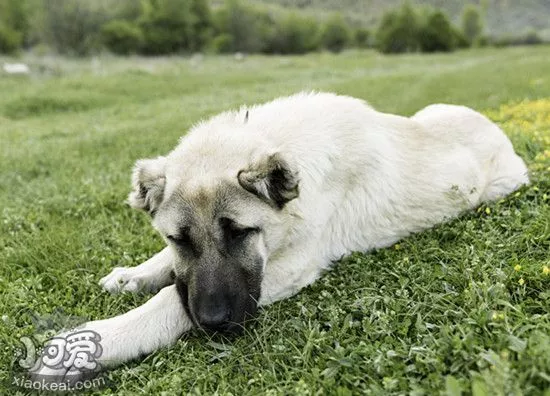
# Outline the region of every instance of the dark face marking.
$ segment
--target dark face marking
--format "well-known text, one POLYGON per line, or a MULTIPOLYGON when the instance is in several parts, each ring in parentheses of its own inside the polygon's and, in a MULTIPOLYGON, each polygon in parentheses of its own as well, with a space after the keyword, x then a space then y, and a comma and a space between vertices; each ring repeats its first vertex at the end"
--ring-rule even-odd
POLYGON ((186 266, 184 273, 177 273, 176 285, 182 302, 189 315, 198 326, 216 331, 239 332, 245 320, 256 312, 260 291, 264 261, 258 248, 262 231, 259 225, 251 224, 243 224, 236 216, 234 206, 240 196, 250 200, 249 194, 237 186, 220 186, 214 195, 198 194, 190 199, 179 196, 174 197, 164 210, 176 211, 181 218, 176 231, 166 237, 186 266))

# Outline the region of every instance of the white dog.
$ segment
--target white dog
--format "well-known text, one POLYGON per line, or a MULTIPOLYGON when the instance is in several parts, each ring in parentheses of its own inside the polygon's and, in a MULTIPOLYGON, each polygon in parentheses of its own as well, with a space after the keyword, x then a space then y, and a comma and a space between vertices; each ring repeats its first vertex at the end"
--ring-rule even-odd
MULTIPOLYGON (((195 126, 166 157, 138 161, 135 167, 130 204, 151 213, 153 225, 166 240, 167 247, 149 260, 135 268, 116 268, 99 283, 110 292, 147 290, 159 292, 142 306, 114 318, 85 323, 84 327, 101 335, 102 355, 96 360, 104 367, 121 363, 175 343, 182 334, 195 326, 221 331, 237 331, 257 307, 291 296, 317 279, 332 262, 351 252, 387 247, 404 237, 450 219, 482 202, 501 198, 528 182, 527 169, 502 131, 484 116, 468 108, 448 105, 432 105, 409 118, 377 112, 362 100, 326 93, 301 93, 264 104, 222 114, 195 126)), ((35 370, 38 374, 79 377, 76 367, 49 367, 42 365, 35 370)))

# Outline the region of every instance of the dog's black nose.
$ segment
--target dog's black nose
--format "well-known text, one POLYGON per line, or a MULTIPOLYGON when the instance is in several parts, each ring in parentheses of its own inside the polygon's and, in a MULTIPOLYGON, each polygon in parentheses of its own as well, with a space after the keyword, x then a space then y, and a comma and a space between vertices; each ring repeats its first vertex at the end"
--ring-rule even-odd
POLYGON ((198 311, 196 315, 200 326, 209 330, 218 331, 222 331, 226 328, 230 321, 231 313, 229 302, 223 298, 218 298, 215 296, 210 296, 200 303, 198 311))

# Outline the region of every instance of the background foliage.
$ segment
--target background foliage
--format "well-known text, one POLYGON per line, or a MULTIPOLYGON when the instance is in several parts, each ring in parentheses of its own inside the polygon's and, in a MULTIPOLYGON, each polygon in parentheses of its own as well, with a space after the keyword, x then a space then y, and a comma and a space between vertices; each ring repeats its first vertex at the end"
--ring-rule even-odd
MULTIPOLYGON (((51 50, 62 54, 85 55, 107 50, 119 54, 135 54, 156 55, 178 53, 213 52, 235 52, 281 54, 298 54, 324 49, 335 52, 351 47, 366 47, 373 46, 386 53, 451 51, 458 47, 477 46, 492 44, 498 45, 539 44, 545 40, 547 26, 536 18, 519 30, 508 30, 505 34, 490 28, 495 15, 501 15, 501 7, 488 0, 482 1, 480 5, 466 3, 457 11, 457 2, 413 1, 381 3, 377 0, 351 3, 346 10, 337 2, 324 1, 294 2, 289 8, 284 0, 267 3, 257 0, 229 0, 219 1, 197 0, 65 0, 0 0, 0 52, 13 53, 21 49, 36 49, 40 52, 51 50), (376 19, 360 18, 361 15, 375 15, 376 19), (358 11, 353 15, 348 12, 354 9, 358 11)), ((508 5, 511 15, 519 7, 527 14, 535 9, 550 16, 550 8, 531 0, 514 8, 508 5)))

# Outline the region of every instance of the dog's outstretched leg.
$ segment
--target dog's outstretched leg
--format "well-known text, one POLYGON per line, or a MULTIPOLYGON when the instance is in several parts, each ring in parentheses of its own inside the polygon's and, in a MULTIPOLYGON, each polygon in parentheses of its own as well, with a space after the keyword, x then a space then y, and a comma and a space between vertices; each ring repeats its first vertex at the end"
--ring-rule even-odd
MULTIPOLYGON (((107 367, 112 367, 155 351, 160 348, 174 344, 183 333, 191 329, 193 325, 184 308, 175 285, 166 287, 144 304, 124 314, 109 319, 87 322, 84 326, 73 331, 59 334, 54 339, 65 340, 72 335, 78 336, 87 330, 95 333, 99 352, 93 361, 98 364, 93 373, 107 367)), ((66 360, 60 362, 54 367, 45 364, 48 360, 51 350, 46 346, 44 354, 37 362, 31 372, 33 378, 50 382, 71 382, 78 381, 92 374, 80 369, 77 358, 70 362, 66 360)))
POLYGON ((128 292, 155 292, 166 286, 173 284, 174 280, 173 271, 174 255, 171 248, 167 247, 145 262, 135 267, 116 267, 106 276, 101 279, 99 283, 103 288, 111 293, 128 292))

